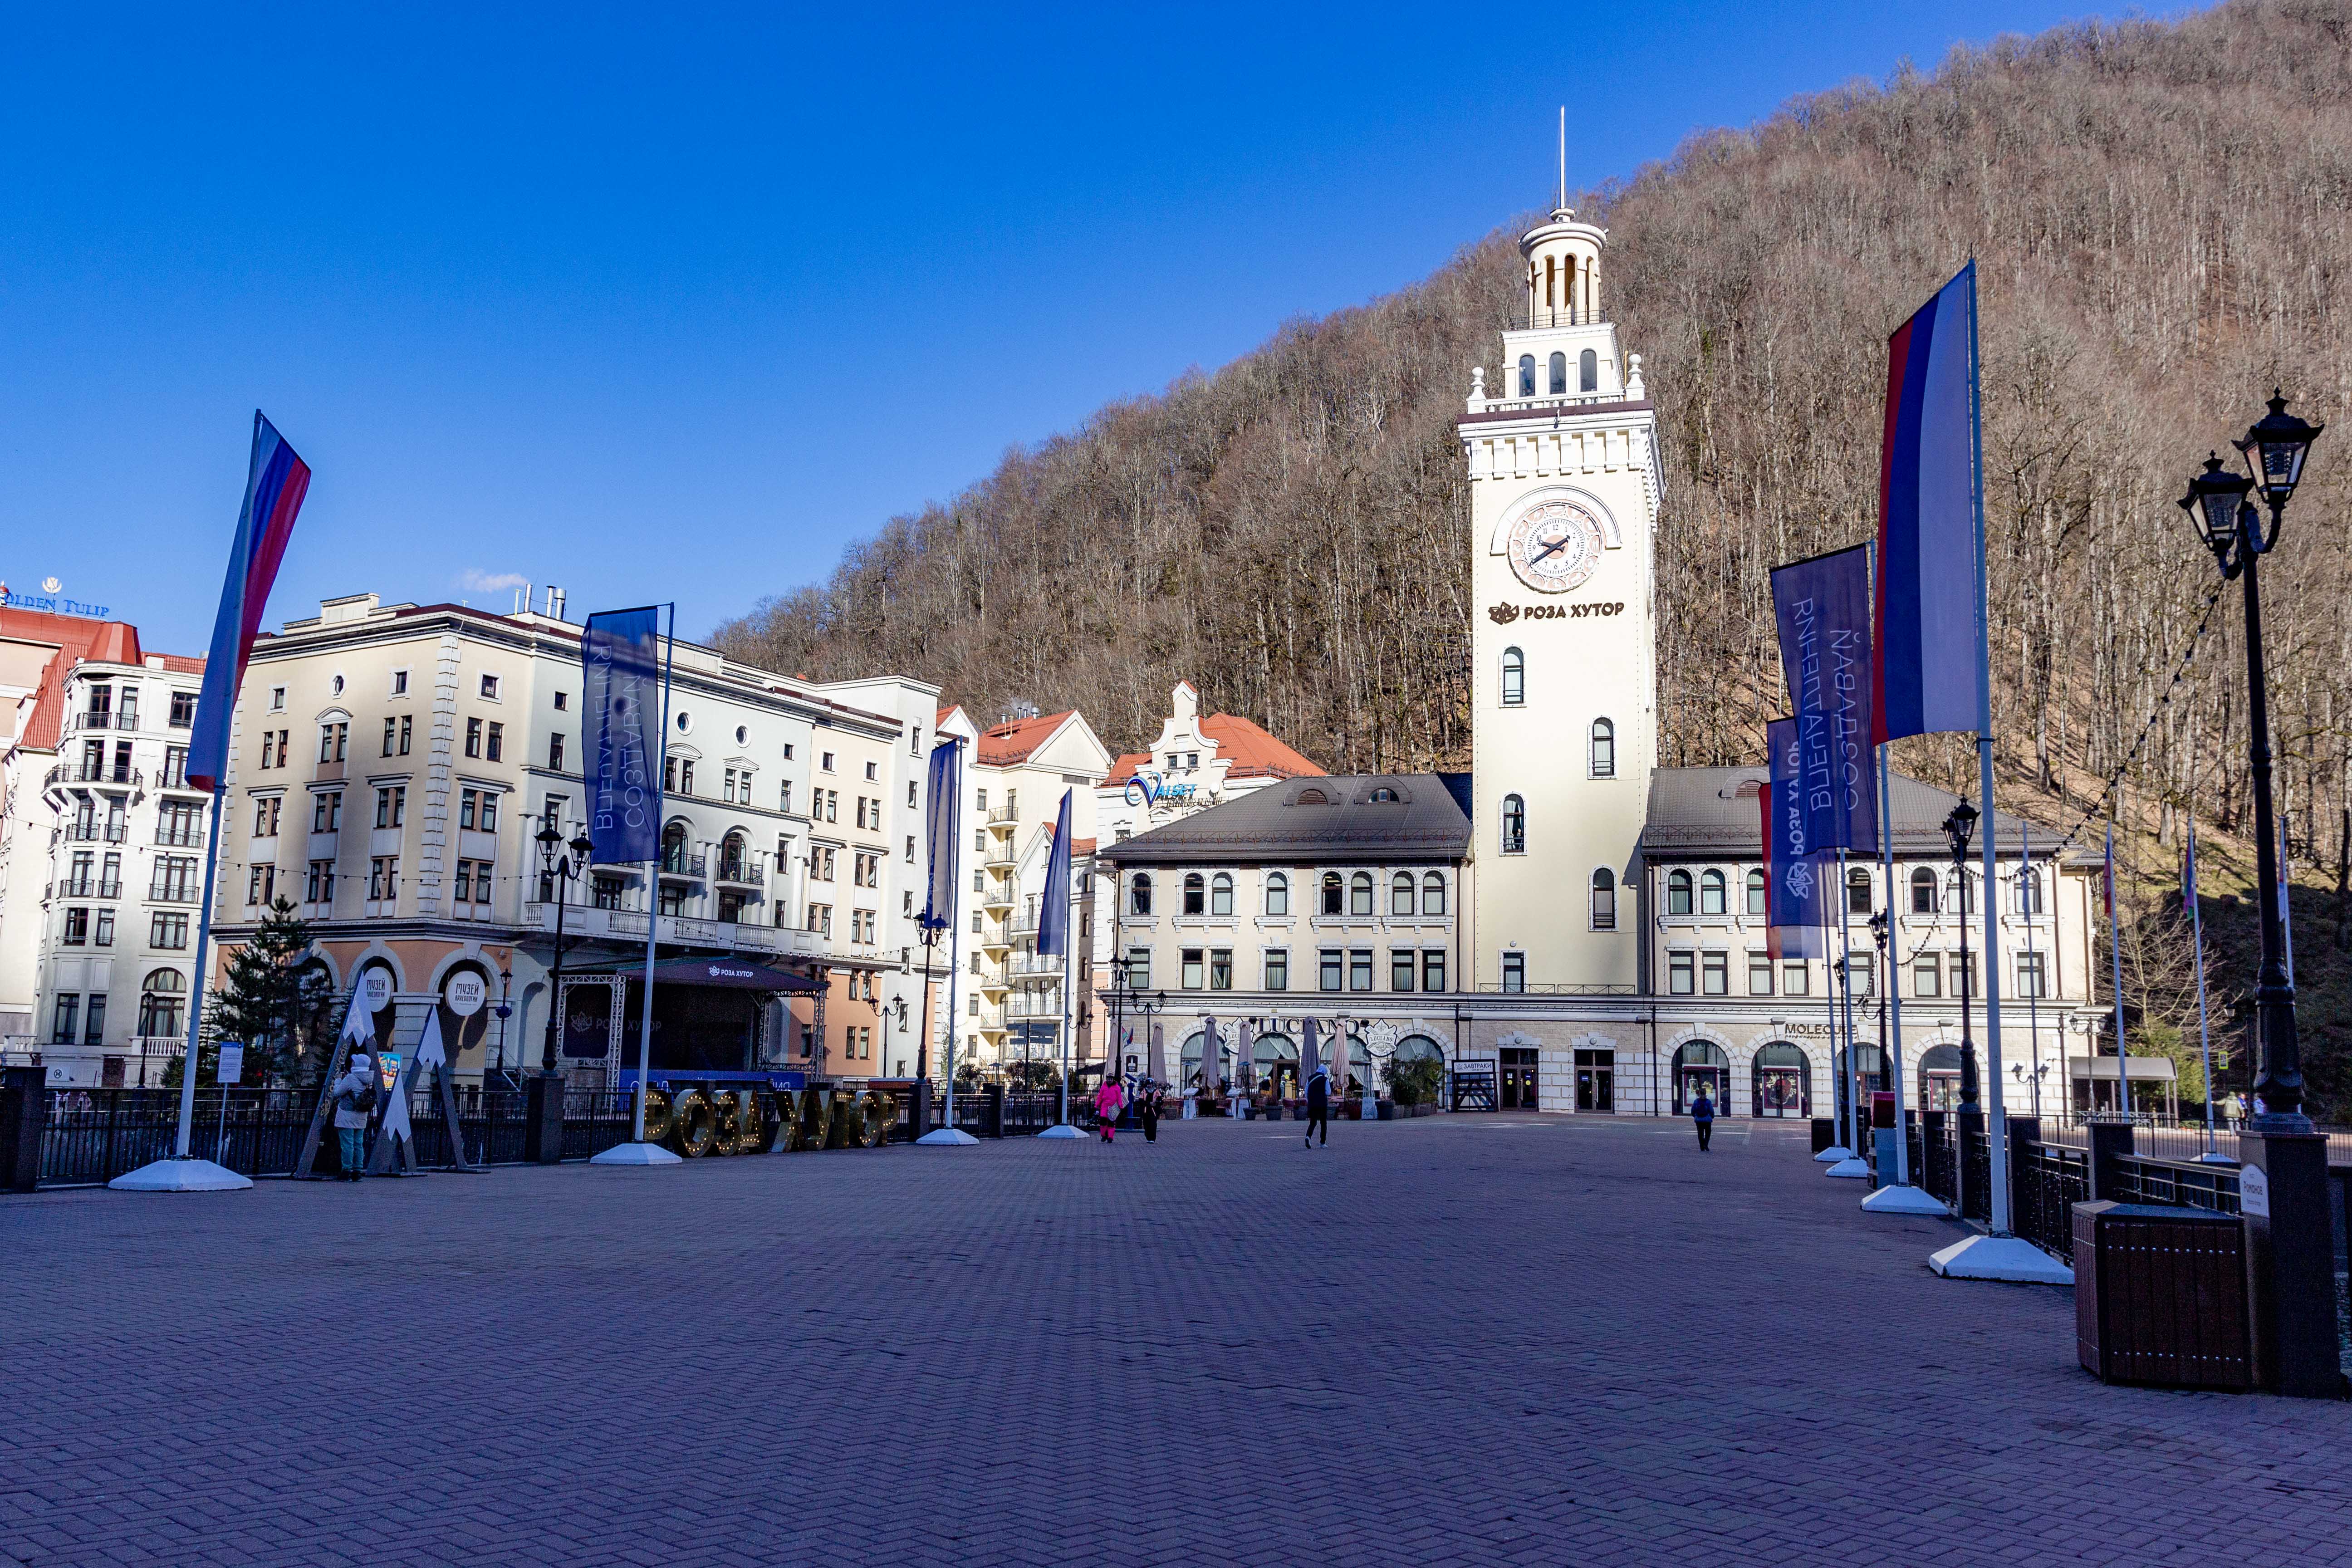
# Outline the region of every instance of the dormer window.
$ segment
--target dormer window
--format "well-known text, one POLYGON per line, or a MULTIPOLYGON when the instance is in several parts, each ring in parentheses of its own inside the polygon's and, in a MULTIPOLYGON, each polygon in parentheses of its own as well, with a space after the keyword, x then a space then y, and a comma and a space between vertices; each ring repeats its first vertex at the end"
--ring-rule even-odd
POLYGON ((1555 352, 1549 356, 1549 389, 1551 395, 1564 395, 1567 391, 1567 360, 1564 352, 1555 352))
POLYGON ((1397 792, 1391 788, 1381 787, 1373 790, 1368 797, 1371 803, 1396 803, 1400 799, 1397 792))
POLYGON ((1518 361, 1518 395, 1522 397, 1532 397, 1536 395, 1536 362, 1533 354, 1523 354, 1518 361))

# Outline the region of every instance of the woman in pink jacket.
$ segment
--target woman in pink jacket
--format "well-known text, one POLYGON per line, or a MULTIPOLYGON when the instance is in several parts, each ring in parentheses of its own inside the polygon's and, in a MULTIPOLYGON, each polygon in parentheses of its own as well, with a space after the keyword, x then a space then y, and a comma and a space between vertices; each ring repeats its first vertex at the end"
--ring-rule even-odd
POLYGON ((1115 1123, 1124 1104, 1124 1093, 1115 1079, 1107 1076, 1095 1095, 1095 1106, 1103 1140, 1106 1143, 1114 1142, 1115 1123))

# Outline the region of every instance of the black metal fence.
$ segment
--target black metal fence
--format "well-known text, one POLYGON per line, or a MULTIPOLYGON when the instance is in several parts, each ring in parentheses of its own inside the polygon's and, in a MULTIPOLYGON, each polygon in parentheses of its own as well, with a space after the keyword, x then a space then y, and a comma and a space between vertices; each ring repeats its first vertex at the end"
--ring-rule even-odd
POLYGON ((2089 1158, 2084 1151, 2060 1145, 2028 1142, 2021 1144, 2015 1169, 2019 1177, 2011 1201, 2015 1232, 2053 1257, 2071 1265, 2073 1258, 2073 1205, 2090 1198, 2089 1158))
POLYGON ((2107 1194, 2118 1202, 2195 1208, 2234 1215, 2240 1213, 2240 1176, 2238 1166, 2193 1163, 2127 1154, 2116 1159, 2115 1189, 2107 1194))
POLYGON ((1955 1130, 1948 1114, 1928 1117, 1920 1135, 1918 1168, 1922 1190, 1957 1211, 1959 1200, 1958 1180, 1959 1163, 1955 1130))
POLYGON ((631 1140, 635 1126, 635 1089, 570 1089, 565 1092, 562 1137, 562 1159, 583 1161, 631 1140))

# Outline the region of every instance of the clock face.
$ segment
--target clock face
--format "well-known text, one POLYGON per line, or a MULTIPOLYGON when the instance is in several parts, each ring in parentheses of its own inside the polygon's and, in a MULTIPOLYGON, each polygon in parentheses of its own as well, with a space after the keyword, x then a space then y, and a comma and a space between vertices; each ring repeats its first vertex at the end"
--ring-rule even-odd
POLYGON ((1591 577, 1600 562, 1602 534, 1597 521, 1584 507, 1566 500, 1550 500, 1531 508, 1516 522, 1509 536, 1509 553, 1512 568, 1523 584, 1540 593, 1561 593, 1580 586, 1591 577))

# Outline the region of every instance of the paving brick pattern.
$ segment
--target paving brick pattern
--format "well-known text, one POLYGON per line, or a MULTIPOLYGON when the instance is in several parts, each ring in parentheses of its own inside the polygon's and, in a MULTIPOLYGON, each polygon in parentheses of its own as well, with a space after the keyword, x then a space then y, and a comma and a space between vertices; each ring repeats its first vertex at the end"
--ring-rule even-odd
POLYGON ((2101 1387, 2074 1366, 2069 1292, 1937 1281, 1922 1260, 1957 1232, 1940 1222, 1860 1217, 1855 1185, 1819 1178, 1796 1129, 1726 1124, 1704 1158, 1680 1123, 1465 1116, 1338 1128, 1328 1151, 1303 1152, 1285 1124, 1169 1124, 1159 1145, 1024 1142, 721 1160, 658 1172, 562 1167, 184 1198, 72 1192, 0 1200, 0 1563, 77 1564, 856 1564, 2323 1563, 2352 1561, 2352 1408, 2101 1387))

